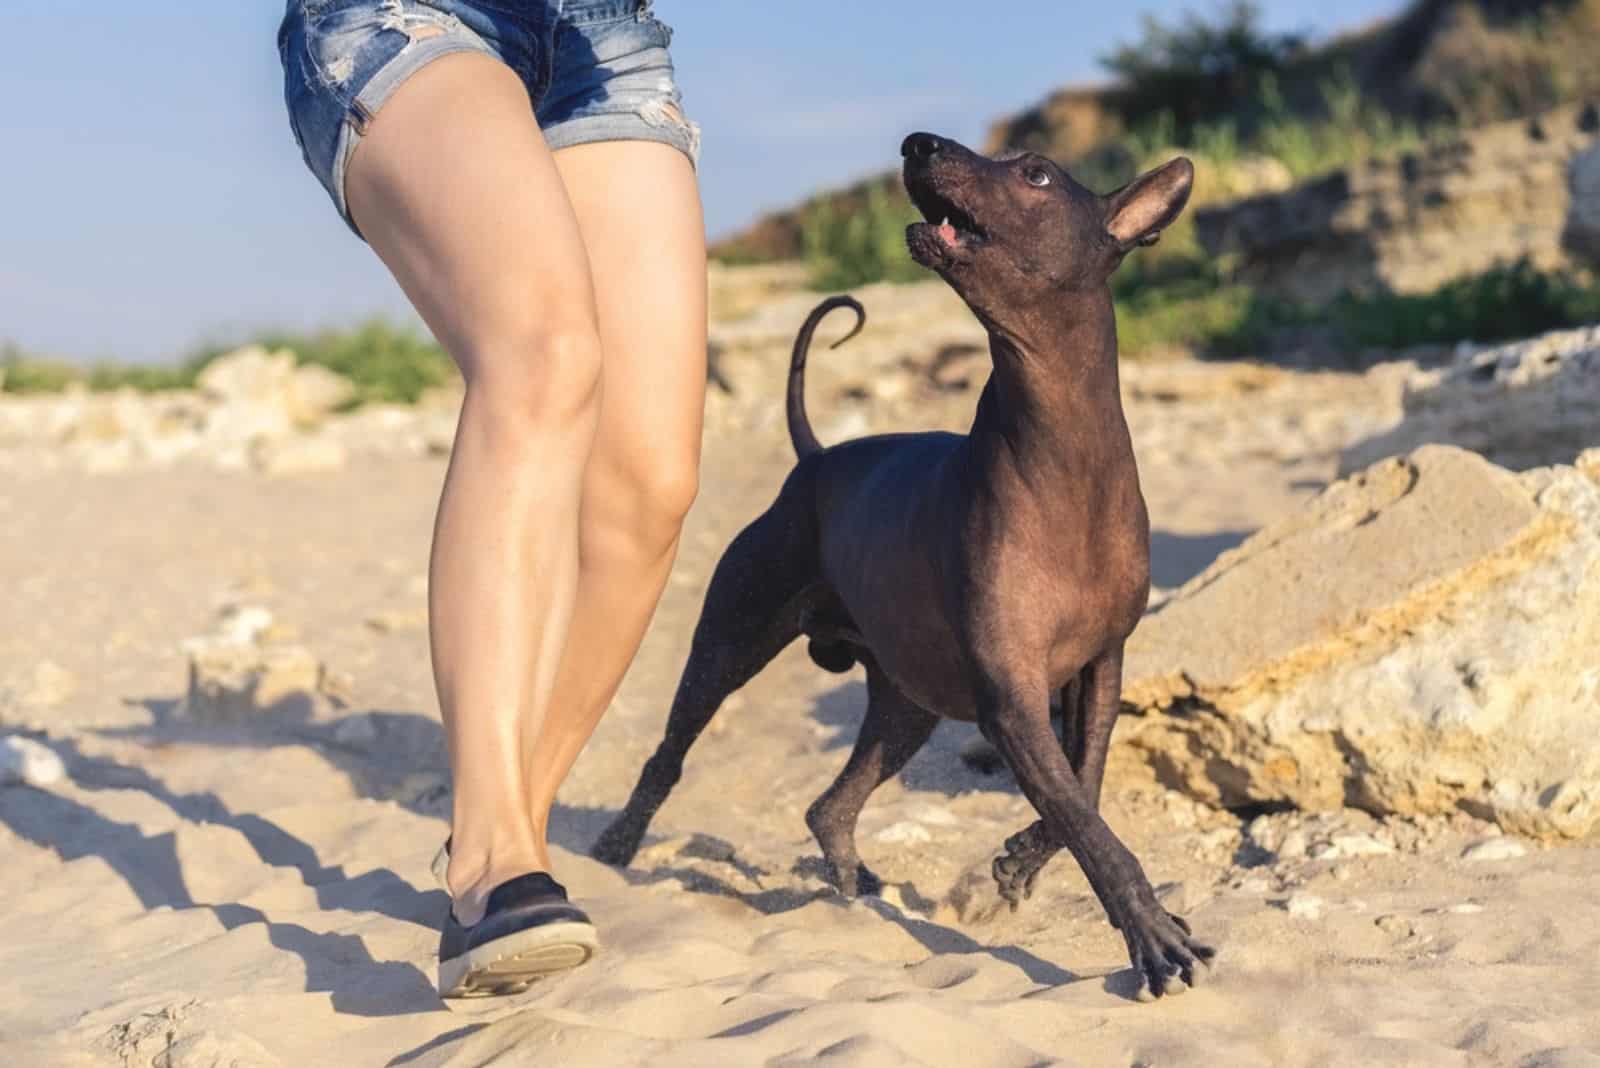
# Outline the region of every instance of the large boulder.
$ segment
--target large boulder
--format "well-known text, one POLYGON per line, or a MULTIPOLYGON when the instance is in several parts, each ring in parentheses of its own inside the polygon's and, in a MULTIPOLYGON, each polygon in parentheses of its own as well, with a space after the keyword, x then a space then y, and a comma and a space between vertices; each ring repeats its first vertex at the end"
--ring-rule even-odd
POLYGON ((1519 469, 1571 461, 1580 451, 1600 444, 1600 325, 1551 333, 1533 339, 1481 349, 1465 347, 1449 365, 1415 371, 1406 380, 1402 398, 1403 416, 1398 424, 1347 449, 1342 458, 1342 471, 1359 470, 1382 458, 1408 452, 1425 443, 1453 444, 1475 451, 1504 466, 1519 469))
POLYGON ((1458 809, 1496 820, 1508 830, 1550 838, 1584 836, 1600 826, 1600 610, 1600 493, 1591 462, 1514 474, 1458 448, 1427 446, 1335 484, 1301 509, 1225 554, 1142 623, 1127 649, 1125 700, 1138 714, 1125 717, 1118 735, 1168 783, 1210 803, 1232 807, 1287 802, 1310 810, 1352 806, 1378 813, 1441 813, 1458 809))
POLYGON ((1597 144, 1597 134, 1585 110, 1572 106, 1528 120, 1493 124, 1397 158, 1368 160, 1282 192, 1195 211, 1199 240, 1210 254, 1238 256, 1241 278, 1268 292, 1298 300, 1323 301, 1345 290, 1425 293, 1451 280, 1525 258, 1541 267, 1561 267, 1571 262, 1562 242, 1573 198, 1570 172, 1574 159, 1597 144))
POLYGON ((197 377, 197 386, 205 396, 219 406, 211 421, 236 440, 282 436, 298 428, 316 425, 355 396, 354 384, 341 376, 318 365, 298 365, 294 354, 286 350, 270 351, 253 344, 212 360, 197 377))

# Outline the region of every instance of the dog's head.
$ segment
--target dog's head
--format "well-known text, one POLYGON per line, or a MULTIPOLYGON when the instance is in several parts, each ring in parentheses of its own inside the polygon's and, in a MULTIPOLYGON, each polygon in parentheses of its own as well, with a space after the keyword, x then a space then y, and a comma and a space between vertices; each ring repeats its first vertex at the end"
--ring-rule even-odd
POLYGON ((908 228, 907 243, 914 260, 940 274, 979 314, 997 318, 1004 310, 1051 294, 1102 286, 1132 247, 1153 244, 1184 208, 1193 184, 1194 167, 1182 156, 1141 176, 1115 192, 1101 196, 1082 186, 1056 164, 1033 153, 998 159, 984 157, 949 139, 917 132, 903 141, 904 181, 910 197, 927 221, 908 228))

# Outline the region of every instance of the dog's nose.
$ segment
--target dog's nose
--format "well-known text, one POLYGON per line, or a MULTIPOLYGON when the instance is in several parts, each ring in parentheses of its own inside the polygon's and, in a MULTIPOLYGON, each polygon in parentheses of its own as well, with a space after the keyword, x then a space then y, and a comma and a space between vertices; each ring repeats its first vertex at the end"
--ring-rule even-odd
POLYGON ((923 132, 918 132, 910 135, 903 141, 901 149, 902 156, 909 159, 927 159, 932 157, 943 147, 944 141, 938 136, 923 132))

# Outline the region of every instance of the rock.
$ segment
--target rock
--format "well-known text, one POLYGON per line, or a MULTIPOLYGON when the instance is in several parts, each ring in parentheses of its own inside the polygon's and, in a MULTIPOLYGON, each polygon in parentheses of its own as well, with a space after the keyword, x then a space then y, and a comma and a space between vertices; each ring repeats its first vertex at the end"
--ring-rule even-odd
POLYGON ((1303 809, 1336 810, 1348 804, 1375 814, 1447 813, 1466 807, 1518 832, 1542 838, 1581 837, 1600 826, 1600 751, 1591 744, 1600 684, 1593 651, 1600 646, 1600 486, 1572 468, 1547 468, 1516 475, 1457 448, 1428 446, 1339 483, 1221 557, 1141 624, 1127 644, 1124 701, 1143 714, 1124 717, 1118 736, 1162 781, 1208 803, 1229 806, 1289 802, 1303 809))
POLYGON ((1600 265, 1600 143, 1576 154, 1569 168, 1569 183, 1571 203, 1563 236, 1564 242, 1569 251, 1593 264, 1600 265))
MULTIPOLYGON (((1210 255, 1240 255, 1242 279, 1274 294, 1316 303, 1349 289, 1413 293, 1429 291, 1450 280, 1524 258, 1547 268, 1570 262, 1562 243, 1579 174, 1568 175, 1575 156, 1592 151, 1596 135, 1582 121, 1579 107, 1567 107, 1527 120, 1488 125, 1397 158, 1369 159, 1287 191, 1195 211, 1199 241, 1210 255)), ((1587 191, 1593 164, 1585 163, 1581 175, 1587 191)), ((1582 240, 1588 216, 1586 208, 1577 240, 1582 240)))
POLYGON ((908 845, 931 841, 932 835, 922 824, 911 821, 899 821, 880 830, 873 836, 874 840, 887 844, 908 845))
POLYGON ((289 381, 289 400, 295 421, 301 425, 314 425, 352 402, 356 397, 356 388, 350 380, 322 366, 313 364, 300 364, 294 368, 289 381))
POLYGON ((342 469, 348 461, 348 449, 340 440, 327 434, 310 434, 258 440, 250 448, 250 463, 253 468, 268 476, 288 476, 328 472, 342 469))
POLYGON ((1376 918, 1374 922, 1378 928, 1396 939, 1404 939, 1412 937, 1415 933, 1414 924, 1403 917, 1391 914, 1386 914, 1376 918))
POLYGON ((1448 366, 1411 372, 1402 395, 1403 415, 1397 426, 1350 447, 1342 456, 1341 467, 1347 472, 1428 443, 1452 444, 1478 452, 1499 464, 1518 469, 1554 463, 1570 463, 1583 450, 1600 442, 1600 325, 1549 333, 1537 338, 1478 350, 1466 346, 1448 366))
POLYGON ((1471 862, 1482 862, 1508 860, 1524 856, 1527 852, 1527 847, 1520 841, 1512 837, 1500 836, 1488 838, 1473 844, 1464 849, 1461 855, 1462 859, 1471 862))
POLYGON ((365 622, 368 627, 379 633, 414 631, 425 629, 428 623, 428 611, 426 606, 409 609, 386 609, 367 617, 365 622))
POLYGON ((1332 838, 1331 845, 1338 857, 1389 855, 1395 852, 1394 846, 1367 834, 1356 834, 1336 835, 1332 838))
POLYGON ((1321 917, 1325 909, 1325 902, 1320 897, 1304 892, 1296 892, 1289 897, 1285 903, 1285 909, 1292 917, 1309 920, 1315 920, 1321 917))
POLYGON ((225 607, 220 616, 217 638, 233 644, 246 645, 255 643, 275 626, 275 617, 269 609, 256 605, 239 605, 225 607))
POLYGON ((294 354, 287 350, 270 351, 254 344, 231 352, 211 361, 199 374, 196 384, 204 395, 235 411, 259 412, 268 426, 313 426, 355 397, 355 386, 348 380, 321 366, 297 364, 294 354))
POLYGON ((187 692, 175 713, 178 718, 195 722, 218 723, 239 722, 263 713, 309 713, 323 679, 323 665, 309 650, 298 646, 257 647, 221 639, 192 639, 183 645, 190 658, 187 692))
POLYGON ((19 735, 0 736, 0 786, 23 784, 41 789, 62 781, 66 775, 64 764, 54 751, 41 743, 19 735))

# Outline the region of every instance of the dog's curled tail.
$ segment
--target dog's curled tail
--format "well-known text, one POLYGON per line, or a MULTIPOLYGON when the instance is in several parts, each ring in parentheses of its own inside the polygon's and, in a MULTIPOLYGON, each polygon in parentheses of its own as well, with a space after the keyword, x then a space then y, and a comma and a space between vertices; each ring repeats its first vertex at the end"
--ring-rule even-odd
POLYGON ((812 430, 805 410, 804 397, 804 375, 809 348, 816 328, 829 312, 841 307, 848 307, 856 313, 857 322, 850 332, 829 348, 837 348, 857 335, 864 325, 866 316, 863 307, 854 298, 847 296, 834 296, 823 301, 810 313, 798 332, 792 355, 787 392, 787 419, 790 436, 798 457, 803 458, 819 451, 823 448, 812 430))

